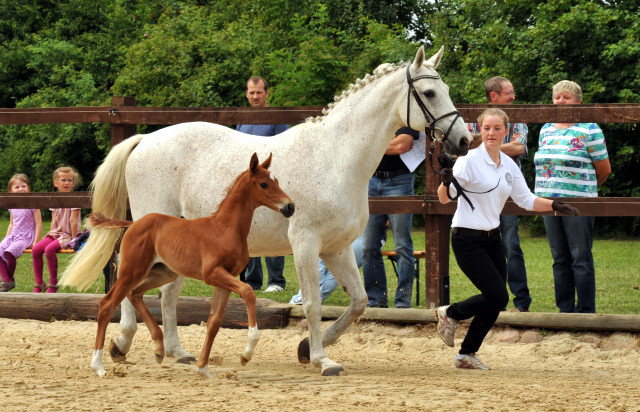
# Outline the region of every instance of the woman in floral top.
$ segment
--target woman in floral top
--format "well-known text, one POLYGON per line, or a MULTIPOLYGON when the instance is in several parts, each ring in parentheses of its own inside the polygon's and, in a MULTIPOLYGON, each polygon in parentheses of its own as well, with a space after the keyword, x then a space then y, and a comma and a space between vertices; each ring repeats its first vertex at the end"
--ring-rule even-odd
MULTIPOLYGON (((535 195, 547 197, 598 197, 597 187, 605 182, 611 171, 605 140, 602 131, 596 123, 546 123, 541 129, 539 139, 539 148, 534 158, 536 170, 535 195)), ((576 312, 595 313, 595 271, 592 253, 594 216, 544 216, 544 222, 553 259, 553 267, 556 301, 556 305, 561 312, 576 312)), ((553 104, 579 104, 583 101, 581 87, 575 82, 564 80, 553 86, 553 104)))

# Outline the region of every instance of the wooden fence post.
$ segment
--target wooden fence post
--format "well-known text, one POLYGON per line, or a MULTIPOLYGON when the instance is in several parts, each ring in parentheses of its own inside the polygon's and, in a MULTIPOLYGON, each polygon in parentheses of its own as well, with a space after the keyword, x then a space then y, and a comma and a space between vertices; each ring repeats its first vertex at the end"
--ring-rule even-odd
MULTIPOLYGON (((432 213, 429 209, 433 207, 432 202, 426 202, 425 221, 425 303, 426 309, 432 309, 449 303, 449 240, 451 216, 432 213)), ((439 175, 433 173, 428 153, 429 147, 427 146, 427 152, 425 162, 425 188, 426 198, 437 200, 437 189, 440 183, 439 175)), ((435 162, 442 146, 436 143, 433 158, 435 162)), ((437 171, 440 165, 435 164, 437 171)))
POLYGON ((112 106, 108 115, 115 120, 111 123, 112 136, 111 141, 111 147, 112 147, 123 141, 123 140, 136 134, 136 124, 121 124, 117 123, 118 115, 117 107, 128 106, 136 106, 135 97, 131 96, 112 96, 112 106))

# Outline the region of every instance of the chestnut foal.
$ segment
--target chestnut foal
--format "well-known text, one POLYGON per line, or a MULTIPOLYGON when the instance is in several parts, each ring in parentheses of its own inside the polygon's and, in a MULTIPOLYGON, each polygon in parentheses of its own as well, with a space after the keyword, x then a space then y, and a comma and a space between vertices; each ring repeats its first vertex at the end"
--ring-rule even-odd
MULTIPOLYGON (((225 308, 231 291, 238 293, 247 305, 249 331, 248 346, 241 356, 241 364, 246 364, 251 358, 259 338, 256 313, 256 297, 252 287, 236 278, 249 261, 247 238, 255 209, 260 206, 266 206, 288 218, 294 213, 295 207, 290 198, 280 188, 277 180, 268 171, 271 161, 271 154, 260 166, 256 152, 251 157, 249 169, 238 176, 214 214, 208 217, 191 220, 187 220, 167 215, 151 213, 134 222, 109 219, 98 213, 89 216, 89 226, 95 228, 128 228, 121 241, 118 277, 116 283, 100 302, 97 333, 91 367, 100 376, 106 374, 102 361, 106 329, 113 314, 125 297, 129 299, 140 315, 150 332, 155 345, 155 359, 160 364, 165 354, 162 332, 143 300, 144 293, 150 289, 161 286, 174 280, 178 274, 201 280, 214 287, 210 313, 207 324, 207 335, 197 366, 200 376, 211 377, 207 365, 212 344, 221 325, 225 308)), ((118 358, 117 350, 112 341, 110 347, 113 357, 118 358)))

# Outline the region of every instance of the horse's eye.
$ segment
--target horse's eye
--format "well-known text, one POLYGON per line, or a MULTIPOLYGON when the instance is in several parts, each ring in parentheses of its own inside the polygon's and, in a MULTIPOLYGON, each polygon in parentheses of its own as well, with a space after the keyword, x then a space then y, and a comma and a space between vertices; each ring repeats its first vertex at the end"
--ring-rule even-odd
POLYGON ((435 97, 435 92, 432 90, 428 90, 423 93, 427 98, 431 98, 435 97))
POLYGON ((268 184, 263 182, 262 182, 259 184, 262 189, 266 189, 268 188, 268 184))

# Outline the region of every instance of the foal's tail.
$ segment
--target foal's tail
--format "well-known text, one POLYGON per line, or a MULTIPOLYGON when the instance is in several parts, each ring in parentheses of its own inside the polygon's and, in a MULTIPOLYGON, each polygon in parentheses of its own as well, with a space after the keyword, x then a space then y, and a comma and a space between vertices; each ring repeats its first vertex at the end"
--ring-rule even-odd
MULTIPOLYGON (((122 220, 126 218, 128 193, 126 187, 125 172, 127 161, 131 153, 142 139, 144 135, 136 135, 125 140, 112 148, 102 164, 98 168, 91 184, 92 196, 92 209, 94 214, 99 213, 112 219, 122 220)), ((103 268, 107 265, 116 244, 125 229, 113 230, 96 226, 91 231, 88 241, 82 249, 76 253, 60 279, 60 284, 83 290, 90 286, 102 273, 103 268)))
POLYGON ((110 219, 105 216, 99 212, 92 212, 88 217, 86 222, 87 226, 90 230, 103 229, 118 229, 127 228, 133 224, 133 221, 126 220, 122 220, 110 219))

